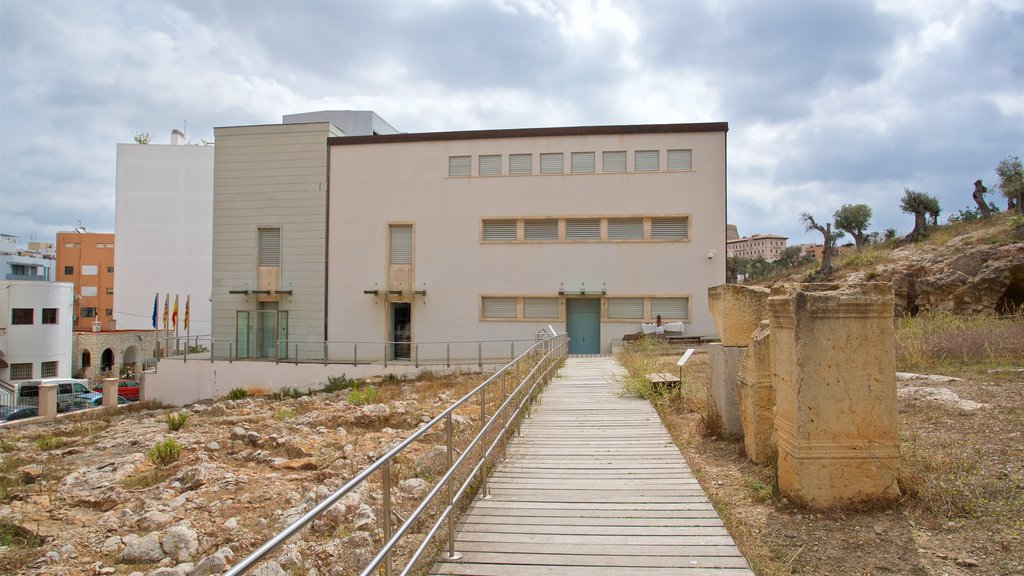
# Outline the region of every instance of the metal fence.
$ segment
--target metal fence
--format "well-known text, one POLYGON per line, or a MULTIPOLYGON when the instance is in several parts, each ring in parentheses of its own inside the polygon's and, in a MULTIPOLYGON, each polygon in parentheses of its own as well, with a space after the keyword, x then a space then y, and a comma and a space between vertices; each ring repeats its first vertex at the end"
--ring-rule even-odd
POLYGON ((555 336, 538 334, 537 341, 506 365, 357 475, 229 570, 226 576, 238 576, 247 572, 274 550, 346 496, 364 485, 379 484, 381 495, 378 509, 383 529, 383 545, 368 564, 361 569, 360 576, 368 576, 379 569, 387 576, 396 572, 404 576, 434 561, 434 554, 426 554, 432 545, 445 550, 445 559, 455 559, 461 556, 455 548, 454 532, 458 514, 467 506, 474 493, 487 494, 487 476, 496 461, 502 457, 509 438, 516 432, 530 405, 567 356, 569 338, 564 334, 555 336), (408 459, 406 452, 414 443, 432 438, 440 432, 444 438, 446 469, 420 501, 409 503, 393 498, 392 490, 408 459), (478 426, 456 432, 456 412, 478 414, 478 426), (421 540, 409 541, 413 536, 422 536, 421 540), (413 524, 417 525, 416 534, 412 533, 413 524))

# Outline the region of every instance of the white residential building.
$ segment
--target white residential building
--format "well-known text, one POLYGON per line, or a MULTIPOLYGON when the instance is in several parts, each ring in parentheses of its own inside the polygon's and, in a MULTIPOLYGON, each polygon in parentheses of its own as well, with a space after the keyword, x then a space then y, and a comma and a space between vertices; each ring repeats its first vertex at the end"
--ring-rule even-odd
POLYGON ((72 337, 74 288, 72 284, 59 282, 17 281, 0 280, 0 382, 15 386, 24 380, 54 377, 70 377, 72 369, 72 337))

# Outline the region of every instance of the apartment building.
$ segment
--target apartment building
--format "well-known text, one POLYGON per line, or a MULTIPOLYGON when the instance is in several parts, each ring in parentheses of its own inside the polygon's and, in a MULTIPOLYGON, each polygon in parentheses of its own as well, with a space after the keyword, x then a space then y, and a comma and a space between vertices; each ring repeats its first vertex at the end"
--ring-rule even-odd
POLYGON ((70 377, 72 369, 72 335, 74 288, 72 284, 60 282, 43 282, 28 280, 0 280, 0 388, 6 382, 9 393, 20 382, 32 379, 55 377, 70 377))
POLYGON ((71 283, 74 287, 74 312, 72 330, 92 330, 97 321, 101 329, 114 329, 113 303, 114 299, 115 246, 114 234, 87 232, 81 229, 70 232, 58 232, 56 251, 57 270, 56 281, 71 283))
POLYGON ((777 260, 785 249, 788 237, 769 234, 755 234, 751 236, 727 240, 728 257, 740 257, 748 259, 763 258, 768 261, 777 260))
POLYGON ((53 273, 55 252, 53 243, 35 242, 30 242, 26 245, 20 243, 18 237, 6 234, 0 234, 0 279, 9 280, 54 281, 53 273))

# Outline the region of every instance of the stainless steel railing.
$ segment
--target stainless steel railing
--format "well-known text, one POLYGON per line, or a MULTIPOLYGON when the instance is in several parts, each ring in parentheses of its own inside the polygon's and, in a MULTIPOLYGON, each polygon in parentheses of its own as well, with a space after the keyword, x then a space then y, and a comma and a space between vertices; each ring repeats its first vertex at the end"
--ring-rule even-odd
POLYGON ((442 507, 420 543, 410 555, 399 573, 404 576, 414 569, 424 554, 442 527, 447 527, 447 560, 462 556, 456 551, 454 534, 460 502, 476 487, 485 497, 488 493, 487 475, 496 458, 503 453, 509 438, 518 428, 531 403, 568 354, 568 336, 563 334, 549 337, 540 336, 532 346, 358 474, 333 493, 231 568, 225 576, 238 576, 247 572, 274 550, 379 471, 381 475, 381 506, 384 544, 362 571, 360 576, 368 576, 380 567, 386 576, 394 574, 393 557, 396 549, 413 526, 443 492, 442 507), (405 520, 393 510, 392 484, 397 482, 394 467, 396 459, 414 442, 431 432, 444 421, 447 470, 405 520), (453 416, 457 409, 477 406, 481 423, 471 440, 460 450, 456 447, 453 416), (392 516, 397 516, 402 522, 396 528, 392 516), (508 380, 514 379, 515 385, 510 387, 508 380))

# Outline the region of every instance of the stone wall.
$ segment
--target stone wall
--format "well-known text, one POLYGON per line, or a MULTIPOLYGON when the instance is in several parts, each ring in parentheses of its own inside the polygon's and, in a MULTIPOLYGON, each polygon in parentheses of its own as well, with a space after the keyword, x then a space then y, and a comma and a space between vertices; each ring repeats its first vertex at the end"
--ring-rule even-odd
POLYGON ((122 365, 131 364, 134 375, 138 375, 145 360, 153 358, 155 354, 157 332, 150 330, 132 331, 128 330, 118 331, 84 332, 74 332, 72 339, 72 373, 75 377, 88 378, 95 381, 111 373, 116 377, 120 375, 119 370, 122 365), (103 352, 109 348, 112 352, 112 368, 105 373, 102 369, 102 360, 103 352), (82 364, 82 355, 86 350, 90 355, 90 365, 85 368, 82 364), (126 363, 126 353, 130 350, 134 351, 134 359, 129 357, 126 363))

